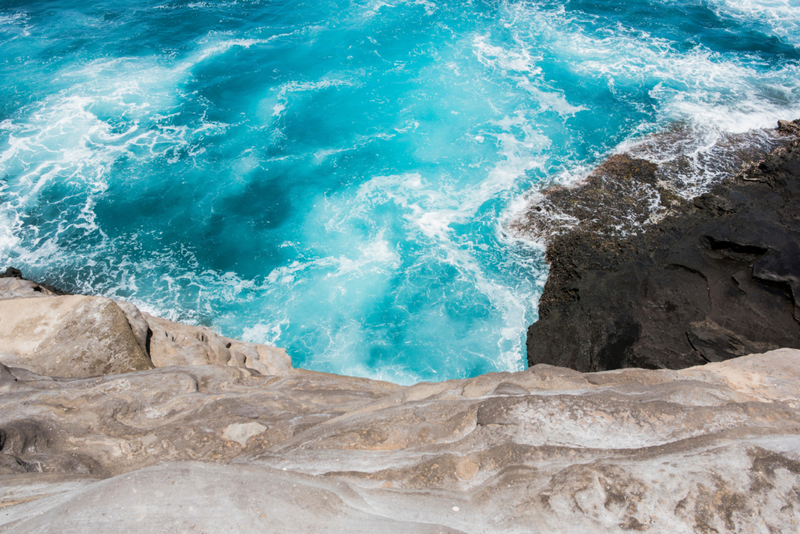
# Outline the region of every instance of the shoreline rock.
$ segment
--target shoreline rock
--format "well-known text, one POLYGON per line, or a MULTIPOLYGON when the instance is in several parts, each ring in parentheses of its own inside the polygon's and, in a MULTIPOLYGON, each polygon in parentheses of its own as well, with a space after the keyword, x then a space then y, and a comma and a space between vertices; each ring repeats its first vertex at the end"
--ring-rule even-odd
MULTIPOLYGON (((585 184, 574 190, 556 189, 550 200, 568 207, 578 202, 585 223, 559 233, 548 243, 547 258, 552 267, 540 301, 539 320, 528 328, 527 351, 529 366, 541 363, 564 366, 584 372, 634 367, 679 369, 782 347, 800 348, 800 313, 797 306, 800 284, 800 148, 795 140, 744 172, 734 176, 690 202, 673 195, 656 180, 658 165, 625 155, 614 156, 598 168, 585 184), (646 212, 631 208, 642 220, 641 233, 621 236, 611 215, 590 216, 623 191, 637 190, 637 183, 656 187, 670 212, 645 224, 646 212)), ((791 134, 800 122, 780 124, 781 131, 791 134)), ((634 195, 621 195, 633 204, 639 201, 634 195)), ((537 218, 532 209, 529 220, 537 218)))
MULTIPOLYGON (((59 333, 59 323, 73 329, 57 366, 0 359, 0 533, 77 533, 123 531, 133 534, 160 531, 252 532, 445 533, 697 532, 794 531, 800 523, 800 350, 784 349, 678 371, 631 369, 590 374, 542 364, 518 373, 494 373, 469 379, 401 386, 385 382, 293 369, 284 354, 261 354, 266 348, 223 338, 203 328, 181 325, 139 313, 135 307, 100 297, 53 295, 20 278, 1 278, 0 307, 14 310, 13 320, 28 323, 25 332, 59 333), (125 334, 128 349, 141 352, 142 335, 155 368, 90 377, 62 376, 76 345, 98 362, 111 358, 118 347, 97 343, 97 332, 110 317, 125 334), (88 323, 73 315, 60 323, 41 311, 77 303, 97 306, 99 317, 88 323)), ((6 336, 9 315, 0 314, 0 336, 6 336)), ((95 372, 113 371, 100 365, 95 372)))
POLYGON ((0 365, 0 533, 152 532, 155 524, 161 531, 310 532, 548 532, 691 532, 794 531, 800 522, 800 351, 784 349, 679 371, 634 369, 586 374, 542 364, 521 372, 407 386, 300 370, 286 376, 261 376, 236 367, 215 365, 169 367, 86 379, 59 379, 0 365))
POLYGON ((186 365, 227 365, 266 375, 284 375, 292 370, 291 360, 284 349, 245 342, 221 336, 207 327, 185 325, 143 313, 133 303, 94 296, 70 295, 55 288, 24 279, 18 269, 10 267, 0 277, 0 363, 44 375, 68 378, 86 378, 155 368, 186 365))
POLYGON ((134 334, 122 309, 112 300, 100 297, 72 296, 45 296, 37 298, 27 298, 0 300, 0 362, 7 366, 20 367, 39 374, 64 377, 84 378, 152 369, 153 364, 134 334))

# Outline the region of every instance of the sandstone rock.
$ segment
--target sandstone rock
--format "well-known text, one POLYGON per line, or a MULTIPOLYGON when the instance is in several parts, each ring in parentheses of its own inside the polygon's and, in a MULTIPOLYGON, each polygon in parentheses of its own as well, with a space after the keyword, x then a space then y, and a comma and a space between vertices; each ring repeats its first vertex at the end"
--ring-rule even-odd
POLYGON ((263 345, 248 343, 220 336, 209 328, 180 324, 147 314, 142 314, 152 332, 149 341, 149 353, 154 365, 160 367, 190 365, 225 365, 241 367, 254 370, 264 375, 284 375, 292 370, 291 360, 284 349, 263 345))
POLYGON ((152 364, 135 337, 123 312, 112 300, 99 297, 71 296, 49 296, 41 298, 22 298, 0 301, 0 362, 8 366, 21 367, 42 375, 81 378, 151 369, 152 364))
POLYGON ((2 276, 0 279, 0 300, 31 297, 53 296, 55 294, 48 289, 34 282, 21 278, 9 276, 2 276))
POLYGON ((149 355, 149 338, 151 334, 151 330, 148 323, 138 308, 133 304, 126 301, 116 300, 115 302, 124 313, 132 332, 143 351, 149 355))
POLYGON ((241 447, 246 447, 247 443, 250 438, 262 433, 267 430, 267 427, 255 422, 249 423, 237 423, 229 425, 223 432, 223 436, 229 440, 239 443, 241 447))
POLYGON ((58 533, 117 532, 149 534, 156 532, 186 532, 285 533, 338 532, 350 534, 457 534, 458 530, 425 522, 399 521, 371 511, 368 504, 342 482, 287 473, 262 467, 240 466, 221 466, 197 463, 157 466, 69 491, 36 501, 37 511, 35 517, 17 522, 11 527, 18 533, 53 532, 56 524, 58 533))
POLYGON ((523 372, 490 374, 470 379, 402 387, 388 383, 298 370, 287 376, 258 376, 228 365, 169 367, 121 375, 75 380, 52 379, 0 366, 0 533, 142 531, 157 525, 164 531, 309 532, 544 532, 795 532, 800 524, 800 350, 783 349, 678 371, 633 369, 587 374, 541 364, 523 372))
MULTIPOLYGON (((206 327, 185 325, 143 313, 132 303, 119 300, 113 300, 117 307, 123 312, 133 336, 146 357, 157 367, 189 365, 226 365, 246 368, 264 375, 283 375, 293 371, 291 360, 284 349, 271 346, 244 342, 223 337, 206 327)), ((60 290, 22 278, 22 272, 10 266, 5 273, 0 273, 0 301, 12 299, 67 295, 60 290)), ((53 306, 55 300, 48 303, 28 304, 25 313, 38 306, 53 306)), ((15 343, 36 344, 35 339, 22 336, 15 343)), ((73 325, 69 335, 81 337, 80 326, 73 325)), ((118 335, 123 335, 124 325, 118 322, 118 335)), ((16 349, 10 348, 4 353, 9 359, 16 349)), ((99 326, 83 322, 83 327, 95 329, 99 326)), ((47 374, 44 367, 38 367, 37 372, 47 374)), ((87 332, 89 338, 100 334, 87 332)), ((101 297, 80 297, 87 300, 101 297)), ((59 376, 89 376, 67 374, 59 376)), ((5 327, 0 322, 0 333, 5 327)), ((68 353, 63 358, 71 358, 68 353)), ((9 364, 17 360, 8 360, 9 364)))
POLYGON ((24 278, 21 271, 14 267, 7 267, 6 271, 0 273, 0 300, 8 298, 17 298, 47 296, 58 295, 67 295, 68 293, 47 284, 30 281, 24 278))

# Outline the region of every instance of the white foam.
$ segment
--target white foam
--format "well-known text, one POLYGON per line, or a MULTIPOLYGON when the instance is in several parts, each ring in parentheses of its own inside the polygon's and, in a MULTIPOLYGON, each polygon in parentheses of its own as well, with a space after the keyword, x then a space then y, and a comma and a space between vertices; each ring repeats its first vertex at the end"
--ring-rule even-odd
POLYGON ((423 6, 425 11, 426 15, 433 15, 437 11, 438 7, 435 3, 429 0, 413 0, 413 4, 423 6))
POLYGON ((428 185, 419 173, 375 177, 360 186, 357 196, 358 204, 364 206, 366 201, 381 203, 390 200, 406 210, 404 217, 427 238, 448 242, 451 238, 451 224, 469 221, 487 201, 514 188, 520 176, 542 164, 543 152, 550 144, 549 139, 533 130, 523 110, 512 116, 507 116, 492 123, 500 129, 481 131, 481 138, 494 137, 498 146, 499 161, 490 168, 485 178, 475 184, 450 188, 441 183, 428 185))
POLYGON ((369 0, 365 6, 364 15, 369 18, 376 16, 384 8, 389 8, 391 9, 404 4, 418 5, 423 7, 426 15, 429 16, 434 15, 438 8, 438 5, 430 0, 397 0, 391 3, 383 0, 369 0))
POLYGON ((104 190, 106 176, 111 165, 123 155, 131 159, 163 157, 174 163, 184 152, 191 156, 201 154, 203 149, 193 146, 197 140, 224 133, 229 126, 223 123, 202 121, 195 127, 170 125, 172 114, 162 112, 175 106, 179 97, 177 86, 184 76, 180 69, 167 69, 147 59, 118 58, 110 60, 98 60, 65 72, 62 76, 77 79, 70 88, 20 110, 13 120, 4 121, 3 130, 7 133, 0 159, 0 164, 5 172, 17 176, 17 185, 28 203, 49 180, 66 176, 85 181, 96 192, 104 190), (113 126, 97 114, 109 115, 122 120, 121 128, 113 126))
MULTIPOLYGON (((681 157, 689 163, 679 180, 672 184, 678 194, 690 198, 704 192, 722 175, 731 171, 730 165, 719 165, 713 161, 737 160, 727 135, 763 128, 773 128, 778 119, 800 116, 800 67, 789 62, 769 71, 745 57, 720 54, 699 46, 687 52, 679 49, 670 41, 620 26, 609 32, 584 31, 584 22, 591 22, 576 11, 568 13, 561 7, 550 9, 533 4, 507 5, 507 26, 517 42, 532 40, 547 48, 570 69, 587 79, 604 80, 610 90, 616 94, 619 87, 654 86, 649 95, 656 103, 657 116, 654 123, 640 125, 629 139, 614 149, 612 153, 630 152, 659 163, 667 163, 681 157), (650 143, 643 137, 676 123, 683 124, 692 131, 681 140, 675 139, 674 150, 667 150, 667 143, 650 143)), ((554 231, 561 231, 575 225, 577 220, 557 211, 549 210, 540 188, 553 183, 566 185, 587 176, 594 164, 580 161, 516 198, 504 211, 504 223, 515 220, 531 206, 538 205, 554 231)), ((712 4, 738 9, 743 13, 765 12, 777 6, 777 13, 798 8, 781 1, 721 0, 712 4)), ((656 192, 641 190, 641 197, 656 213, 659 208, 656 192)), ((529 87, 539 89, 538 81, 518 76, 516 85, 533 93, 529 87)), ((576 111, 556 100, 552 108, 565 116, 576 111)), ((623 216, 618 228, 623 234, 637 225, 623 216)), ((769 140, 760 139, 757 134, 747 142, 769 146, 769 140)), ((545 96, 535 94, 543 108, 549 104, 545 96)), ((598 162, 607 156, 600 153, 598 162)))
MULTIPOLYGON (((332 88, 337 88, 343 86, 351 86, 357 84, 351 80, 334 78, 324 78, 320 80, 312 82, 303 82, 293 81, 285 83, 272 91, 277 91, 276 95, 265 98, 257 107, 261 110, 271 109, 271 116, 277 119, 281 118, 290 103, 291 94, 296 93, 314 92, 332 88)), ((267 115, 262 110, 261 115, 267 115)))
MULTIPOLYGON (((326 230, 326 249, 358 250, 359 254, 332 254, 314 259, 292 263, 271 272, 267 280, 277 285, 285 282, 299 292, 301 283, 306 294, 319 283, 319 273, 340 279, 336 286, 342 295, 348 294, 348 300, 341 302, 358 316, 373 298, 385 294, 385 277, 378 277, 351 287, 345 280, 378 274, 393 274, 411 261, 416 266, 448 265, 458 272, 456 286, 466 283, 470 288, 488 299, 488 308, 495 317, 484 335, 496 336, 497 350, 469 355, 477 359, 485 359, 489 367, 498 370, 520 370, 524 365, 521 357, 526 322, 530 321, 531 303, 535 301, 534 293, 541 290, 540 284, 510 288, 505 281, 489 273, 475 251, 485 254, 491 248, 482 243, 475 244, 454 231, 452 224, 469 222, 486 202, 515 188, 520 175, 540 164, 543 150, 550 144, 547 138, 534 131, 527 116, 521 112, 487 125, 480 135, 486 139, 493 139, 497 147, 497 163, 487 168, 485 178, 472 184, 452 183, 440 176, 430 180, 418 172, 394 175, 379 175, 361 184, 353 196, 343 193, 315 201, 317 209, 306 222, 310 232, 313 220, 326 230), (378 222, 386 204, 394 204, 405 221, 406 237, 399 240, 424 244, 421 248, 404 256, 390 244, 378 222), (368 246, 352 246, 360 239, 367 238, 368 246), (369 227, 370 238, 358 235, 369 227)), ((386 365, 382 370, 369 369, 364 363, 369 356, 364 352, 374 341, 377 334, 358 321, 326 325, 317 321, 315 328, 329 332, 323 341, 314 341, 315 365, 333 371, 407 383, 420 379, 401 366, 386 365)), ((420 313, 427 318, 425 328, 448 332, 455 326, 447 319, 438 296, 431 296, 431 300, 420 313)), ((408 287, 394 292, 419 291, 417 275, 406 271, 408 287)), ((340 298, 326 287, 323 291, 331 300, 327 305, 332 306, 340 298)))
MULTIPOLYGON (((9 260, 8 256, 8 252, 18 249, 21 243, 21 238, 19 234, 22 225, 19 219, 19 214, 14 210, 8 208, 5 204, 0 206, 0 259, 7 261, 9 260)), ((0 196, 6 197, 5 191, 7 187, 6 183, 0 182, 0 196)))
POLYGON ((399 256, 391 247, 388 241, 384 236, 384 230, 380 230, 372 239, 365 244, 357 247, 359 255, 355 257, 349 257, 344 255, 332 256, 326 256, 316 259, 302 262, 294 261, 288 265, 274 269, 268 274, 266 281, 271 284, 282 284, 286 285, 294 283, 298 273, 309 270, 313 270, 326 272, 324 278, 353 276, 360 277, 367 273, 374 272, 389 272, 398 268, 400 264, 399 256))
POLYGON ((255 325, 251 327, 245 327, 242 336, 242 340, 254 343, 258 343, 272 345, 277 345, 284 328, 289 325, 289 320, 285 317, 275 322, 267 324, 261 323, 255 325))
MULTIPOLYGON (((526 3, 507 6, 510 27, 519 34, 517 41, 533 37, 544 42, 539 46, 546 46, 570 69, 588 79, 604 79, 612 93, 620 86, 655 85, 650 97, 658 102, 658 124, 663 126, 678 120, 713 126, 727 132, 743 132, 750 129, 774 126, 776 119, 800 115, 800 103, 795 96, 800 89, 800 67, 791 63, 764 73, 762 66, 745 58, 720 54, 699 46, 688 52, 680 50, 670 41, 620 26, 612 32, 590 33, 582 29, 583 21, 579 13, 566 14, 563 8, 547 9, 526 3)), ((766 13, 773 9, 773 4, 779 4, 791 11, 794 22, 800 24, 800 18, 795 16, 799 6, 779 1, 721 0, 715 4, 748 6, 766 13)))
POLYGON ((20 23, 28 20, 29 16, 27 13, 22 12, 18 12, 13 14, 7 15, 0 15, 0 25, 7 25, 16 26, 20 23))
POLYGON ((487 36, 479 35, 474 38, 472 44, 473 52, 479 62, 491 69, 500 71, 501 76, 506 76, 520 88, 529 93, 539 105, 542 111, 553 110, 565 118, 570 117, 587 108, 580 106, 569 104, 562 91, 545 88, 541 79, 542 69, 535 65, 535 61, 541 61, 541 57, 534 57, 529 49, 534 45, 527 44, 523 39, 517 38, 510 48, 489 44, 487 36))
POLYGON ((526 172, 541 165, 543 151, 549 146, 549 139, 533 130, 530 120, 522 110, 513 115, 500 118, 480 134, 483 138, 494 138, 498 149, 498 162, 489 168, 484 179, 471 185, 447 187, 439 180, 435 186, 418 173, 375 177, 360 186, 352 211, 348 211, 348 217, 368 217, 368 206, 392 202, 404 210, 403 216, 408 222, 406 229, 428 239, 431 247, 416 262, 446 263, 459 271, 461 280, 469 280, 469 284, 490 301, 493 312, 498 314, 497 324, 504 325, 490 335, 497 335, 497 352, 490 354, 475 354, 475 358, 488 358, 493 368, 509 371, 522 369, 524 365, 520 357, 524 340, 524 329, 530 319, 530 303, 535 300, 534 293, 542 288, 536 284, 529 288, 509 287, 505 281, 491 277, 474 252, 474 245, 453 233, 453 223, 464 223, 472 219, 487 201, 507 193, 516 187, 518 179, 526 172))
POLYGON ((789 44, 796 45, 800 44, 800 3, 795 0, 707 0, 709 5, 722 17, 730 17, 748 23, 758 22, 764 31, 782 39, 789 44))
POLYGON ((536 75, 542 73, 541 68, 535 66, 535 61, 542 58, 534 58, 526 48, 508 49, 498 46, 491 45, 487 42, 488 36, 479 35, 474 38, 473 43, 473 52, 481 63, 491 68, 522 73, 527 73, 531 75, 536 75))
POLYGON ((206 38, 200 41, 199 44, 204 45, 193 55, 189 57, 187 61, 182 64, 182 68, 187 68, 203 61, 208 58, 224 53, 233 48, 241 48, 248 49, 254 46, 259 45, 268 44, 276 40, 286 37, 290 37, 299 32, 288 32, 290 33, 277 34, 264 39, 244 38, 228 39, 217 41, 212 40, 217 35, 213 33, 206 38))
POLYGON ((530 79, 523 77, 512 78, 517 82, 519 87, 524 89, 532 95, 540 106, 542 111, 552 110, 556 112, 564 118, 571 117, 577 113, 588 109, 581 105, 577 106, 570 104, 561 91, 545 91, 531 83, 530 79))
POLYGON ((157 157, 169 162, 203 153, 198 141, 226 132, 228 125, 203 119, 192 125, 173 126, 174 109, 182 97, 179 87, 187 75, 182 66, 166 67, 153 58, 117 58, 93 61, 61 72, 60 77, 75 80, 68 88, 22 108, 0 125, 0 173, 15 177, 5 188, 0 207, 0 258, 31 268, 43 268, 56 262, 77 278, 70 281, 81 286, 83 291, 127 298, 137 290, 151 293, 152 300, 141 304, 149 311, 172 318, 188 320, 211 311, 209 302, 200 297, 196 306, 187 308, 180 294, 189 278, 200 293, 213 292, 215 299, 225 299, 229 293, 245 291, 247 283, 212 274, 187 271, 198 265, 186 251, 161 251, 134 264, 119 252, 130 247, 128 240, 154 240, 159 236, 121 236, 111 241, 95 219, 95 199, 107 189, 113 166, 121 157, 144 164, 157 157), (40 204, 38 197, 53 182, 70 189, 72 205, 53 221, 49 230, 23 225, 22 219, 40 204), (83 236, 91 250, 68 248, 77 233, 83 236), (152 272, 166 272, 160 280, 152 280, 152 272), (103 117, 113 117, 115 124, 103 117))

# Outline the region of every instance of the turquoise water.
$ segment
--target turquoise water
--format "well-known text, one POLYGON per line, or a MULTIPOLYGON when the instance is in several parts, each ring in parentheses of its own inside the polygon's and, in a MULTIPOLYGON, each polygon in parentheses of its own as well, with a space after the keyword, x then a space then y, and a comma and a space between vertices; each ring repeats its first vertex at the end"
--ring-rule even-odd
POLYGON ((524 203, 527 189, 574 179, 619 148, 676 123, 687 125, 709 143, 724 133, 773 126, 776 119, 800 117, 800 0, 582 1, 557 2, 469 1, 100 1, 0 1, 0 266, 17 265, 26 275, 70 289, 132 300, 145 310, 176 320, 209 325, 227 335, 286 347, 296 366, 408 383, 523 369, 525 328, 537 318, 536 304, 548 272, 541 244, 515 238, 504 225, 524 203))

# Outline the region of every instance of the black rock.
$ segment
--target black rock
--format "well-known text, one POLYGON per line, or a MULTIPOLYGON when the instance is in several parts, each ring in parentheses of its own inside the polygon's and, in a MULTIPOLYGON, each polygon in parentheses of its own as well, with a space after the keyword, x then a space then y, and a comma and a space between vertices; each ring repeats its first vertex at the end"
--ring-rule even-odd
POLYGON ((0 278, 18 278, 23 279, 22 271, 14 267, 8 267, 5 272, 0 273, 0 278))
MULTIPOLYGON (((677 369, 782 347, 800 348, 800 181, 800 150, 796 141, 736 177, 732 177, 691 202, 670 197, 670 213, 659 222, 644 225, 642 233, 624 238, 602 230, 602 217, 554 237, 546 249, 551 271, 540 301, 540 319, 528 328, 527 353, 529 365, 541 363, 568 367, 584 372, 632 367, 677 369)), ((652 169, 638 159, 614 156, 614 175, 652 184, 652 169)), ((598 180, 589 179, 587 187, 597 189, 598 180)), ((796 123, 782 123, 785 130, 796 123)))

